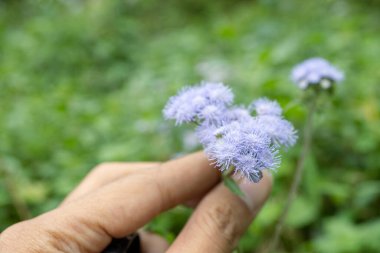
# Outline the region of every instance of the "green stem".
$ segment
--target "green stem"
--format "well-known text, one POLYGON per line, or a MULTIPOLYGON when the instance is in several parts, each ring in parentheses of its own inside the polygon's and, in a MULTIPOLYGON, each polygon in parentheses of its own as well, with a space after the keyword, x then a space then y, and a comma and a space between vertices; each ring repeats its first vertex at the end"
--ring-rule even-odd
POLYGON ((306 158, 310 150, 312 139, 313 117, 315 113, 316 107, 316 98, 313 98, 309 105, 307 117, 304 128, 303 139, 303 144, 300 157, 297 163, 296 169, 295 173, 288 196, 285 206, 278 221, 275 229, 275 233, 271 242, 266 252, 273 252, 276 250, 278 243, 280 237, 286 220, 287 215, 292 204, 297 194, 298 189, 300 184, 303 172, 305 165, 306 158))
POLYGON ((238 196, 243 197, 244 195, 240 188, 239 183, 241 183, 242 177, 236 178, 238 179, 233 179, 232 177, 234 173, 235 168, 234 166, 230 166, 226 171, 224 171, 222 176, 224 185, 231 190, 231 192, 237 195, 238 196))
POLYGON ((223 176, 224 175, 229 177, 233 175, 235 168, 235 167, 231 165, 227 170, 223 172, 223 176))

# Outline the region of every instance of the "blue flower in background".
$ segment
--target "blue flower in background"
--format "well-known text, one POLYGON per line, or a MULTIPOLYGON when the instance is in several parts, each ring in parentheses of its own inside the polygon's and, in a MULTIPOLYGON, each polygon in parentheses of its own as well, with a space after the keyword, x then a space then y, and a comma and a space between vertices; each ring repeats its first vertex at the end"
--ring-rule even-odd
POLYGON ((184 87, 177 95, 170 98, 163 111, 164 117, 167 119, 175 119, 177 124, 192 122, 198 122, 199 120, 212 121, 220 121, 219 117, 229 104, 230 105, 233 101, 233 94, 229 88, 220 83, 211 83, 203 82, 201 85, 192 87, 184 87))
POLYGON ((292 71, 291 78, 301 89, 305 89, 311 85, 315 85, 320 84, 322 88, 326 89, 330 88, 332 84, 340 82, 344 79, 344 75, 341 71, 336 68, 326 60, 322 58, 311 58, 299 64, 294 67, 292 71))

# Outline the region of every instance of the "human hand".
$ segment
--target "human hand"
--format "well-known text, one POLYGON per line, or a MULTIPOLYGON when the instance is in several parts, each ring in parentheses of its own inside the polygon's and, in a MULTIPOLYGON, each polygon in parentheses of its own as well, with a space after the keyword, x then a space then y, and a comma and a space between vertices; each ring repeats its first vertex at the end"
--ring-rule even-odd
POLYGON ((121 238, 136 231, 157 215, 180 204, 192 202, 197 204, 195 210, 185 226, 176 239, 170 247, 161 237, 143 231, 139 231, 143 253, 178 252, 184 253, 191 252, 201 252, 216 253, 231 252, 239 239, 263 205, 270 192, 272 181, 267 173, 258 184, 246 183, 239 184, 245 196, 240 198, 229 191, 220 181, 220 173, 209 165, 209 161, 201 151, 182 158, 162 163, 112 163, 100 165, 91 172, 82 182, 64 201, 61 206, 49 212, 30 220, 18 223, 5 230, 0 236, 0 253, 39 252, 81 253, 100 252, 111 242, 112 238, 121 238))

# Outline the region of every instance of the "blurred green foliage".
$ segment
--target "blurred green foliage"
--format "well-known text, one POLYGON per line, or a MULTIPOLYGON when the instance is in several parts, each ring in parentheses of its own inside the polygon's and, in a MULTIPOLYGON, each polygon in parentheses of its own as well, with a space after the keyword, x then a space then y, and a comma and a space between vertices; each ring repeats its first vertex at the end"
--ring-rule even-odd
MULTIPOLYGON (((291 210, 279 252, 316 252, 329 253, 380 252, 380 70, 380 1, 370 1, 304 1, 300 0, 214 1, 189 0, 179 1, 126 0, 122 1, 69 1, 37 0, 11 1, 0 1, 0 230, 23 218, 53 209, 95 164, 108 161, 164 160, 199 148, 194 145, 192 135, 187 128, 174 128, 172 123, 162 121, 161 110, 167 99, 185 84, 195 83, 203 79, 221 79, 231 86, 237 95, 237 103, 248 103, 254 98, 265 96, 277 99, 284 106, 301 95, 288 78, 291 67, 303 59, 314 56, 325 57, 346 72, 346 80, 320 110, 316 119, 313 154, 309 156, 300 193, 291 210)), ((273 195, 240 243, 241 252, 260 252, 269 241, 290 185, 300 145, 285 154, 282 166, 276 175, 273 195)), ((157 218, 149 227, 172 240, 180 230, 190 213, 188 209, 180 207, 157 218)), ((287 111, 287 117, 301 130, 305 116, 305 109, 300 105, 287 111)))

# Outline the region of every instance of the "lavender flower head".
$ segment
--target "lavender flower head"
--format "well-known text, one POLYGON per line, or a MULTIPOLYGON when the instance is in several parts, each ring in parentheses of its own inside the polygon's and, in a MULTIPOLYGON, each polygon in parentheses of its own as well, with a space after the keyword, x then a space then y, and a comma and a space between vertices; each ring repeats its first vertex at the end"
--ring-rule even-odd
POLYGON ((225 108, 233 102, 233 94, 229 88, 220 83, 211 83, 203 82, 201 85, 192 87, 184 87, 177 95, 170 98, 163 111, 164 117, 167 119, 175 119, 177 124, 192 122, 196 122, 200 120, 213 121, 217 120, 225 108))
POLYGON ((242 106, 234 106, 222 112, 219 116, 219 120, 214 124, 210 124, 206 121, 199 125, 196 129, 196 134, 201 144, 206 147, 217 140, 215 134, 217 133, 217 129, 227 124, 234 122, 245 122, 252 121, 253 118, 248 110, 242 106))
POLYGON ((296 142, 298 137, 297 132, 294 127, 290 122, 286 120, 281 117, 270 115, 260 116, 256 118, 257 127, 267 134, 271 139, 272 143, 278 147, 283 146, 287 148, 293 146, 296 142))
POLYGON ((281 116, 282 114, 282 109, 280 105, 279 105, 277 101, 272 101, 266 98, 261 98, 252 102, 249 108, 250 108, 251 111, 255 111, 258 116, 270 115, 275 116, 281 116))
POLYGON ((205 122, 201 124, 196 128, 196 135, 201 144, 206 148, 207 147, 213 143, 217 141, 216 131, 218 128, 218 126, 212 124, 208 124, 208 122, 205 122))
POLYGON ((279 160, 278 151, 275 147, 271 145, 271 141, 268 136, 251 125, 249 121, 247 124, 235 121, 218 129, 213 134, 217 137, 216 141, 207 147, 206 147, 205 151, 209 158, 214 161, 215 165, 219 167, 223 172, 233 168, 235 172, 243 176, 253 182, 258 182, 262 177, 262 170, 267 169, 276 169, 279 164, 279 160))
POLYGON ((256 127, 267 134, 271 139, 273 144, 277 146, 283 146, 288 147, 292 146, 296 143, 297 137, 297 133, 292 124, 288 120, 283 119, 281 106, 279 105, 277 101, 273 101, 266 98, 261 98, 251 102, 250 109, 256 112, 255 123, 256 127))
POLYGON ((243 106, 234 106, 229 108, 227 109, 229 110, 224 111, 223 116, 221 119, 224 125, 225 124, 235 121, 246 121, 251 119, 253 117, 250 115, 250 111, 243 106))
POLYGON ((315 85, 320 84, 322 88, 326 89, 330 88, 333 83, 337 83, 341 82, 344 78, 344 74, 339 70, 332 65, 326 60, 322 58, 311 58, 299 64, 294 67, 292 71, 291 78, 301 89, 305 89, 311 85, 315 85))

